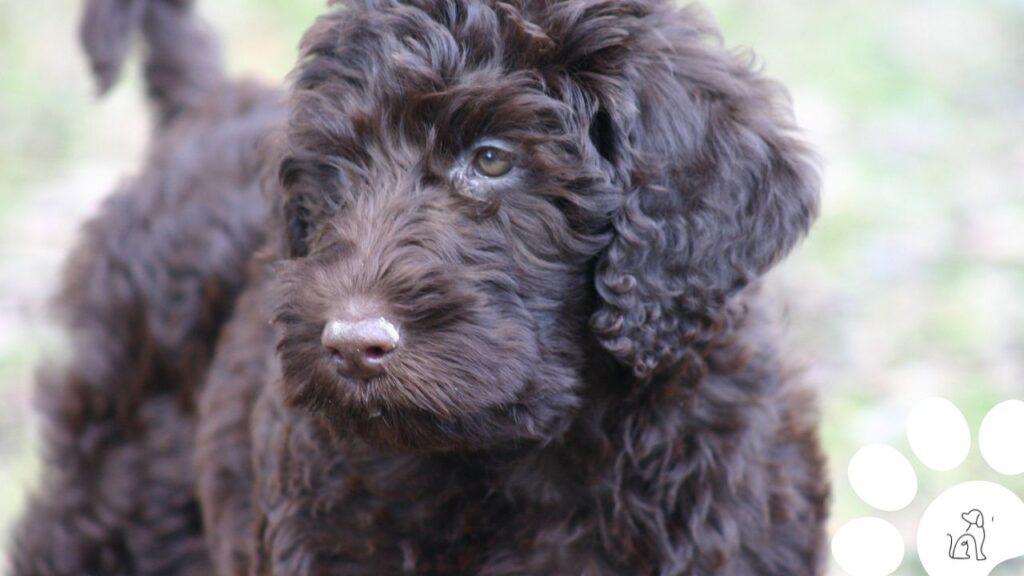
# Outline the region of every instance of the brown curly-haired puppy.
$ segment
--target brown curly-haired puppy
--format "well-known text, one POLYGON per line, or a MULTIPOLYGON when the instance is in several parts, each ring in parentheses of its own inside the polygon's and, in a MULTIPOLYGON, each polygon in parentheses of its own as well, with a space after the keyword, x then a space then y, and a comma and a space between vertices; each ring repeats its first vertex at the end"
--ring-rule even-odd
POLYGON ((677 9, 665 0, 353 0, 321 17, 307 34, 288 98, 258 86, 224 80, 212 40, 194 19, 190 0, 88 0, 82 36, 102 87, 110 87, 137 31, 147 44, 145 71, 159 124, 146 168, 108 202, 71 259, 60 299, 72 336, 72 358, 43 376, 39 398, 46 417, 47 474, 13 542, 14 574, 539 575, 817 574, 822 571, 827 488, 815 430, 813 399, 786 371, 773 331, 756 303, 756 280, 799 241, 815 215, 819 181, 806 147, 796 137, 785 92, 721 45, 714 27, 695 9, 677 9))

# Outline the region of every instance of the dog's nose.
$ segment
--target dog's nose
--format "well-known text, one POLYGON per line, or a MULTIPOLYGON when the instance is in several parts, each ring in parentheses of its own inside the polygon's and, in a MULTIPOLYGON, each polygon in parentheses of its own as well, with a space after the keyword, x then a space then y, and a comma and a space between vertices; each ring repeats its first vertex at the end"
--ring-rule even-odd
POLYGON ((322 345, 336 363, 340 372, 348 377, 364 379, 383 374, 385 358, 398 347, 400 338, 398 329, 393 323, 382 317, 357 320, 328 320, 324 327, 321 338, 322 345))

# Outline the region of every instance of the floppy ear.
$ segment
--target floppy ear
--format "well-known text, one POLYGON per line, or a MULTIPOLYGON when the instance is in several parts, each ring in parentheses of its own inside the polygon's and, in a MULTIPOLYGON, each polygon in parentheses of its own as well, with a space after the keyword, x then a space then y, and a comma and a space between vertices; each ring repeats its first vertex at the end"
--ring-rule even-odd
POLYGON ((620 55, 618 79, 591 80, 599 103, 590 132, 595 145, 613 167, 624 190, 623 203, 613 222, 615 237, 597 266, 596 283, 602 303, 590 323, 605 347, 643 378, 679 361, 689 347, 712 336, 727 319, 724 308, 729 298, 777 263, 805 233, 817 212, 819 177, 807 147, 797 138, 788 95, 779 85, 760 76, 749 60, 723 49, 717 30, 693 10, 676 11, 669 2, 603 4, 620 13, 612 22, 617 39, 612 53, 620 55))

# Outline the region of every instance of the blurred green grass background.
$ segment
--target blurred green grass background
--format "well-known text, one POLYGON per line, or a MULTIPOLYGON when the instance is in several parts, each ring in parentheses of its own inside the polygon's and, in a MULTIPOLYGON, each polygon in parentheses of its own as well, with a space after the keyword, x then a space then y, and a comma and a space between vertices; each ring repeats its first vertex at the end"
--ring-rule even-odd
MULTIPOLYGON (((860 445, 886 441, 910 455, 904 428, 906 414, 919 400, 938 394, 956 402, 975 432, 986 411, 1001 400, 1024 397, 1024 26, 1024 0, 710 0, 703 3, 718 18, 729 46, 755 49, 768 73, 790 86, 800 122, 826 162, 823 215, 809 238, 770 278, 769 287, 786 317, 788 346, 822 394, 823 436, 834 474, 833 528, 854 517, 879 514, 903 531, 909 550, 899 574, 924 574, 912 551, 916 522, 929 500, 956 482, 981 478, 1000 482, 1024 496, 1024 479, 1003 477, 989 470, 974 447, 964 467, 938 474, 914 463, 921 482, 915 503, 899 513, 876 513, 857 500, 846 478, 846 463, 860 445)), ((46 316, 46 301, 55 286, 60 262, 81 223, 118 180, 135 171, 147 137, 146 109, 134 70, 110 97, 97 103, 75 40, 76 0, 0 0, 0 541, 4 541, 38 472, 37 437, 30 409, 33 366, 59 345, 59 335, 46 316)), ((232 71, 280 83, 294 61, 299 35, 324 7, 321 0, 225 0, 199 3, 223 36, 232 71)))

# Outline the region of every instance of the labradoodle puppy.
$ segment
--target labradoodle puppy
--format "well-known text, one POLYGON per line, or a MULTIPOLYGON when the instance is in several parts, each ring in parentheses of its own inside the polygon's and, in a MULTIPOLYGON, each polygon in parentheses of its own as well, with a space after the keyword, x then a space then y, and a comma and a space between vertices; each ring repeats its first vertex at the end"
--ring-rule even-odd
POLYGON ((307 33, 288 94, 224 78, 212 39, 194 18, 190 0, 87 0, 82 38, 102 88, 112 86, 134 36, 146 42, 144 69, 157 120, 146 168, 108 201, 69 262, 59 302, 71 335, 71 357, 41 374, 39 399, 45 418, 46 472, 10 550, 15 575, 217 574, 222 575, 544 575, 817 574, 822 571, 827 482, 817 440, 813 398, 787 370, 768 316, 757 303, 757 280, 798 243, 815 216, 819 180, 807 148, 797 137, 785 91, 753 69, 751 60, 723 49, 714 26, 696 9, 677 9, 667 0, 352 0, 322 16, 307 33))

